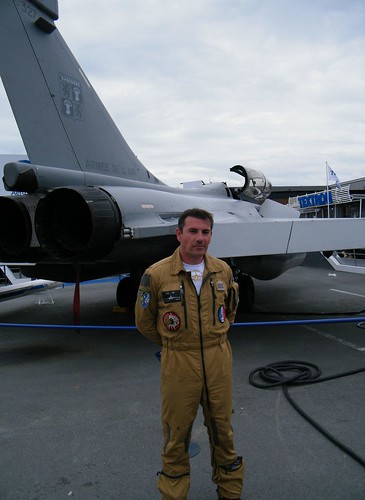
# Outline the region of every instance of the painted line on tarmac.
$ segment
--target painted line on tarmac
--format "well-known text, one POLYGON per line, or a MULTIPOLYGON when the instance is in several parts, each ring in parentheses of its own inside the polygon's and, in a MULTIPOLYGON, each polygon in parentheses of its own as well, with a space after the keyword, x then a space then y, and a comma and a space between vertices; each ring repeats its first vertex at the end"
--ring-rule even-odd
POLYGON ((341 290, 335 289, 330 289, 330 291, 332 291, 345 294, 354 296, 363 297, 365 298, 365 295, 355 293, 341 290))
POLYGON ((337 342, 345 346, 361 352, 365 352, 365 347, 361 347, 358 345, 336 336, 328 333, 326 333, 316 328, 306 325, 304 325, 304 327, 312 332, 320 335, 326 338, 337 342))

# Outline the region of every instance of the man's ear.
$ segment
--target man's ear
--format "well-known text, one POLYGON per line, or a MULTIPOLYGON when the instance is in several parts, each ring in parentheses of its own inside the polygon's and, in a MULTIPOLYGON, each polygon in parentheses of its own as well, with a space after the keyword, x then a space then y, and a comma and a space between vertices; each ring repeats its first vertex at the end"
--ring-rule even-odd
POLYGON ((181 232, 179 228, 177 226, 176 231, 176 236, 178 241, 180 242, 181 240, 181 232))

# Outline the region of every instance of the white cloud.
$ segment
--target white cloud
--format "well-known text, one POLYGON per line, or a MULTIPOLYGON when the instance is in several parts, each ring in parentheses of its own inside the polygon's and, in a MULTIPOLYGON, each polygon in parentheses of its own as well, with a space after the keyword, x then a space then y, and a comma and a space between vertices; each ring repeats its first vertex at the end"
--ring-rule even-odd
MULTIPOLYGON (((146 166, 165 182, 177 185, 182 181, 201 179, 205 181, 237 179, 228 169, 237 162, 263 171, 274 185, 324 184, 325 180, 325 161, 330 164, 341 180, 365 176, 365 128, 363 106, 365 99, 365 34, 363 29, 365 18, 365 3, 361 0, 343 2, 339 0, 309 1, 231 0, 197 0, 190 2, 171 0, 115 0, 104 3, 99 0, 81 1, 62 0, 58 27, 132 149, 146 166)), ((14 152, 18 135, 1 112, 0 125, 0 152, 14 152)))

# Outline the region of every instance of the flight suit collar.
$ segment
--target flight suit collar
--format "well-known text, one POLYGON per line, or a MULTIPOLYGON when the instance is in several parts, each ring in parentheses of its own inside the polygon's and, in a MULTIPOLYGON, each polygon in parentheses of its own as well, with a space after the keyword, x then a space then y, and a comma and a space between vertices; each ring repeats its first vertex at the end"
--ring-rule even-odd
MULTIPOLYGON (((176 275, 185 271, 182 262, 179 250, 179 246, 172 255, 171 268, 171 274, 176 275)), ((221 268, 215 260, 211 258, 210 254, 205 254, 204 258, 206 271, 217 272, 221 270, 221 268)))

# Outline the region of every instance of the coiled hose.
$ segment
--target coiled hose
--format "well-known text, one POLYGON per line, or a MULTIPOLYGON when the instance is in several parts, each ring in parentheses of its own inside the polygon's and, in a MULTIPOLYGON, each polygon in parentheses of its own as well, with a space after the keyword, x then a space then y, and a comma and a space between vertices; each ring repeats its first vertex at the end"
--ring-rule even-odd
POLYGON ((312 384, 322 382, 352 375, 365 371, 365 367, 325 377, 319 378, 321 374, 320 368, 313 363, 293 360, 286 360, 272 363, 252 370, 249 375, 249 380, 250 384, 258 388, 268 389, 274 387, 281 386, 286 398, 296 411, 328 439, 359 463, 365 468, 365 460, 340 441, 309 416, 293 399, 288 390, 288 385, 297 385, 312 384))

